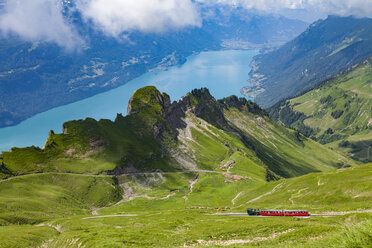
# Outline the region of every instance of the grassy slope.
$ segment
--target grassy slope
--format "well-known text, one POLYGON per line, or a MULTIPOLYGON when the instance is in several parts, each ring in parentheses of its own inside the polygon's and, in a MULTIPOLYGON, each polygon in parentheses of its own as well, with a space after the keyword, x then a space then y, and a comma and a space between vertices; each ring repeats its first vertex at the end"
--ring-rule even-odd
POLYGON ((240 130, 249 137, 250 141, 257 152, 258 155, 272 171, 287 177, 300 175, 311 172, 329 170, 339 167, 346 163, 349 159, 337 153, 330 150, 311 140, 292 130, 287 129, 282 126, 275 123, 265 116, 256 116, 250 113, 243 114, 235 108, 230 108, 224 112, 228 119, 240 130))
MULTIPOLYGON (((197 168, 217 171, 214 173, 122 175, 115 179, 104 175, 70 175, 62 172, 71 172, 99 174, 118 165, 117 158, 126 158, 125 162, 146 170, 160 169, 174 172, 178 170, 167 157, 157 156, 162 153, 155 148, 160 143, 149 132, 143 132, 147 124, 142 125, 134 116, 124 118, 119 116, 115 122, 105 120, 97 121, 90 119, 65 123, 66 134, 51 134, 44 150, 35 148, 17 149, 2 155, 4 163, 15 174, 57 170, 61 173, 27 175, 0 182, 1 213, 0 234, 2 241, 0 247, 18 247, 23 241, 26 246, 45 245, 49 247, 121 247, 131 246, 144 247, 172 247, 195 243, 199 240, 238 239, 252 239, 259 237, 270 237, 265 241, 253 241, 253 245, 279 246, 283 237, 298 245, 309 240, 299 241, 298 237, 310 234, 317 236, 324 232, 331 232, 343 220, 305 220, 301 223, 290 219, 268 221, 263 219, 238 219, 227 217, 203 215, 219 210, 244 211, 248 201, 272 190, 279 182, 267 183, 268 175, 275 176, 270 170, 276 170, 284 176, 292 176, 322 170, 331 170, 345 159, 331 151, 283 127, 276 125, 267 118, 246 112, 242 113, 235 108, 225 110, 225 117, 233 124, 230 131, 220 129, 189 113, 185 116, 191 136, 177 141, 177 145, 183 144, 183 153, 192 154, 197 168), (89 216, 95 208, 99 214, 138 214, 138 217, 83 220, 82 217, 89 216), (236 160, 234 167, 225 172, 219 168, 232 159, 236 160), (274 238, 269 236, 293 229, 294 233, 274 238), (230 182, 226 180, 225 174, 240 177, 230 182), (123 186, 123 201, 116 204, 121 198, 119 185, 123 186), (138 139, 138 131, 142 132, 142 139, 138 139), (47 226, 37 226, 41 221, 47 226), (311 155, 316 149, 317 155, 311 155), (291 166, 297 169, 290 170, 291 166), (308 156, 307 160, 301 159, 308 156)), ((364 204, 360 203, 350 206, 351 210, 364 204)), ((348 208, 340 204, 337 208, 341 209, 348 208)))
POLYGON ((231 212, 244 212, 246 207, 275 208, 308 208, 311 213, 318 212, 359 210, 370 209, 372 198, 371 172, 372 164, 339 170, 335 172, 312 173, 301 177, 266 183, 262 169, 251 164, 238 153, 232 155, 237 161, 235 167, 228 172, 236 175, 243 170, 247 178, 237 183, 227 183, 222 175, 200 173, 196 174, 140 175, 126 176, 118 180, 131 185, 133 194, 137 194, 136 198, 99 210, 100 214, 108 215, 117 214, 138 214, 133 217, 95 219, 91 220, 83 220, 84 215, 68 216, 48 221, 52 226, 57 227, 60 233, 49 227, 14 226, 0 227, 0 236, 3 244, 9 244, 9 247, 16 247, 16 241, 26 240, 29 242, 31 236, 35 234, 34 245, 43 242, 49 247, 180 247, 186 245, 192 246, 199 243, 198 247, 221 247, 224 241, 243 241, 248 243, 230 245, 234 247, 350 247, 368 247, 371 233, 370 227, 372 217, 371 213, 350 213, 349 215, 326 218, 314 216, 308 219, 288 218, 251 218, 208 215, 217 212, 217 208, 226 208, 231 212), (189 182, 198 178, 191 194, 189 188, 189 182), (147 194, 160 199, 147 199, 142 196, 147 194), (3 234, 12 230, 16 232, 8 236, 3 234), (275 194, 265 194, 275 189, 275 194), (175 193, 167 199, 162 197, 175 193), (264 194, 262 198, 249 202, 264 194), (302 190, 302 194, 297 193, 302 190))
POLYGON ((90 213, 92 208, 105 206, 120 199, 120 194, 121 190, 113 179, 109 177, 100 177, 60 174, 37 174, 35 175, 29 175, 11 179, 1 182, 0 193, 0 197, 1 201, 0 206, 0 221, 5 224, 9 223, 16 224, 34 224, 48 219, 56 217, 90 213))
MULTIPOLYGON (((318 141, 328 144, 328 146, 345 153, 354 154, 356 159, 363 161, 368 161, 367 153, 368 147, 372 145, 372 108, 372 66, 370 61, 355 68, 351 72, 341 75, 319 87, 296 98, 289 100, 289 105, 295 112, 305 114, 304 118, 294 122, 290 123, 290 126, 301 129, 302 124, 314 130, 312 134, 318 141)), ((286 123, 286 118, 290 118, 288 114, 283 114, 279 119, 286 123)))
MULTIPOLYGON (((300 208, 310 208, 317 212, 360 209, 361 210, 370 208, 372 200, 372 173, 371 169, 372 164, 361 165, 345 169, 340 169, 334 172, 313 173, 299 177, 275 182, 271 183, 271 189, 262 191, 260 188, 256 190, 265 192, 270 192, 275 188, 273 192, 253 202, 251 206, 265 208, 274 207, 279 209, 289 207, 293 209, 300 208)), ((240 203, 252 198, 247 191, 248 196, 242 195, 240 203)))

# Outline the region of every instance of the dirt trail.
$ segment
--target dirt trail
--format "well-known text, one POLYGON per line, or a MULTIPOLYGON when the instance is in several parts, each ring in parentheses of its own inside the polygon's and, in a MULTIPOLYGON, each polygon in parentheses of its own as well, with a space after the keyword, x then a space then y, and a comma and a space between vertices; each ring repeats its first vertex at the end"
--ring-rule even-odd
POLYGON ((299 190, 298 191, 298 192, 294 194, 292 194, 290 198, 289 199, 289 200, 293 206, 294 202, 293 199, 301 197, 301 192, 308 189, 309 188, 304 188, 299 190))
POLYGON ((221 172, 208 170, 192 170, 194 171, 189 171, 169 172, 142 172, 124 173, 116 175, 102 175, 86 174, 78 173, 58 172, 51 172, 33 173, 10 177, 9 178, 0 180, 0 183, 19 178, 30 176, 45 175, 45 174, 50 175, 74 175, 78 176, 95 177, 111 177, 115 176, 132 175, 140 175, 161 174, 181 174, 202 173, 212 173, 221 174, 221 172))
POLYGON ((248 203, 250 203, 258 200, 265 196, 269 195, 273 193, 279 188, 281 187, 284 182, 283 182, 279 184, 272 189, 272 191, 268 192, 257 197, 247 202, 248 203))
POLYGON ((78 176, 95 177, 112 177, 109 175, 100 175, 86 174, 72 173, 54 172, 44 172, 42 173, 34 173, 22 175, 16 176, 11 177, 6 179, 0 180, 0 183, 8 181, 19 178, 31 176, 44 175, 74 175, 78 176))
POLYGON ((134 217, 138 215, 135 214, 128 214, 124 215, 108 215, 100 216, 86 217, 81 219, 94 219, 105 218, 109 218, 124 217, 134 217))
POLYGON ((321 183, 321 179, 323 178, 319 177, 318 176, 318 180, 317 185, 320 186, 325 184, 323 183, 321 183))
POLYGON ((133 189, 129 184, 125 184, 125 183, 120 185, 123 189, 123 191, 122 200, 121 200, 114 205, 122 204, 121 203, 130 201, 136 198, 145 198, 151 200, 165 200, 175 195, 178 191, 174 191, 163 197, 155 197, 149 196, 145 194, 136 194, 133 189))
POLYGON ((231 200, 233 201, 231 201, 233 205, 235 205, 235 201, 238 197, 239 199, 239 196, 244 192, 240 192, 231 200))
POLYGON ((58 233, 62 233, 63 231, 61 227, 61 225, 54 225, 50 223, 45 223, 47 224, 39 224, 35 226, 40 227, 44 227, 46 226, 54 228, 58 233))
POLYGON ((199 181, 199 177, 197 177, 197 178, 190 182, 190 186, 189 189, 190 190, 188 194, 183 197, 186 202, 188 199, 188 197, 187 196, 191 194, 193 192, 193 188, 194 184, 195 184, 199 181))

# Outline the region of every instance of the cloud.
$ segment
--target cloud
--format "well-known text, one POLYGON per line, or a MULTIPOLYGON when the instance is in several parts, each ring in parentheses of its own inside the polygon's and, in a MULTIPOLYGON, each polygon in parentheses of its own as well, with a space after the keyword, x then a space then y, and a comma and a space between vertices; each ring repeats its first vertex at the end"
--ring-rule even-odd
POLYGON ((0 16, 0 29, 4 35, 16 35, 27 41, 43 41, 56 43, 56 44, 69 50, 74 49, 82 44, 83 42, 76 31, 73 26, 69 24, 62 14, 62 4, 56 0, 6 0, 4 7, 0 16))
POLYGON ((243 7, 249 9, 254 9, 270 13, 281 13, 282 11, 295 10, 301 10, 313 13, 315 15, 327 15, 331 14, 345 16, 353 15, 357 17, 372 17, 372 0, 196 0, 196 2, 210 5, 221 4, 243 7))
POLYGON ((144 32, 162 32, 171 29, 177 29, 189 26, 201 26, 201 18, 196 6, 191 0, 77 0, 77 7, 86 20, 91 20, 93 24, 108 35, 117 36, 124 32, 129 31, 138 30, 144 32))
MULTIPOLYGON (((283 14, 288 17, 300 18, 307 15, 314 19, 331 14, 346 16, 351 15, 359 17, 372 17, 372 0, 74 0, 75 5, 74 10, 79 11, 85 22, 92 23, 95 28, 110 36, 121 37, 124 32, 138 31, 155 33, 192 26, 200 27, 202 23, 203 7, 207 5, 215 6, 220 5, 239 6, 248 9, 254 9, 268 13, 276 13, 283 14)), ((63 14, 63 2, 70 2, 66 0, 0 0, 1 4, 0 11, 0 33, 7 35, 16 35, 27 41, 41 41, 52 42, 69 50, 73 50, 82 46, 84 42, 77 30, 68 17, 63 14)))

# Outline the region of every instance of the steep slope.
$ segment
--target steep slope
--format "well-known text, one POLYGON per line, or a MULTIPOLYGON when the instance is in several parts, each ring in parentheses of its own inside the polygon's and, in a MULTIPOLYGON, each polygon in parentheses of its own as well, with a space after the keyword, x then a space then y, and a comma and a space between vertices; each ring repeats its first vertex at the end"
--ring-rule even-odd
POLYGON ((114 174, 143 171, 178 171, 202 169, 207 170, 214 170, 220 162, 228 158, 238 150, 254 163, 267 169, 268 180, 276 178, 275 174, 285 177, 290 177, 316 171, 330 170, 344 165, 348 159, 308 139, 296 132, 287 129, 274 123, 267 117, 265 112, 255 104, 242 98, 232 97, 217 101, 212 97, 207 89, 194 90, 178 101, 171 103, 168 95, 151 86, 136 90, 128 106, 128 117, 118 115, 115 121, 90 119, 66 122, 63 126, 63 134, 55 134, 52 130, 43 149, 35 147, 23 148, 14 148, 9 152, 3 152, 0 156, 1 172, 4 177, 8 176, 51 171, 78 173, 99 174, 103 173, 114 174))
POLYGON ((246 95, 254 98, 257 103, 266 108, 285 98, 294 96, 316 85, 327 78, 334 76, 342 70, 358 62, 372 54, 372 19, 368 18, 357 19, 352 17, 342 17, 330 16, 325 20, 321 20, 314 23, 303 33, 299 36, 278 49, 268 53, 257 56, 252 63, 254 68, 251 72, 253 86, 246 87, 241 91, 246 95))
POLYGON ((300 96, 280 102, 269 109, 269 113, 272 118, 283 123, 288 126, 299 130, 321 143, 326 144, 334 149, 347 153, 354 158, 365 162, 372 161, 372 150, 370 155, 368 154, 372 143, 372 68, 371 59, 369 59, 359 65, 354 67, 347 72, 321 84, 320 86, 300 96))

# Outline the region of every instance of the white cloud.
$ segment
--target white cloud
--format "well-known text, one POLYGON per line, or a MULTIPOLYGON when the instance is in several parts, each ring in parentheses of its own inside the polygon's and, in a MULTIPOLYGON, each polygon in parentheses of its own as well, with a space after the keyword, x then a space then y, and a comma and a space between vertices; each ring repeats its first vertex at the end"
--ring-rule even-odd
MULTIPOLYGON (((283 14, 288 17, 300 18, 308 14, 308 19, 313 19, 326 16, 327 14, 348 15, 372 17, 372 0, 73 0, 76 5, 76 10, 81 13, 85 21, 93 23, 94 27, 111 36, 120 37, 122 33, 136 30, 144 32, 163 32, 171 29, 179 29, 190 26, 201 26, 202 22, 200 4, 213 5, 223 4, 233 6, 241 6, 248 9, 254 9, 268 13, 276 13, 283 14)), ((62 0, 0 0, 4 4, 0 12, 0 30, 2 34, 8 34, 17 35, 27 41, 41 41, 52 42, 67 49, 72 50, 80 47, 85 43, 77 32, 76 28, 62 12, 62 0)))
POLYGON ((62 14, 62 6, 60 1, 56 0, 6 0, 4 7, 0 15, 0 29, 4 35, 9 35, 10 34, 17 35, 27 41, 43 41, 56 43, 56 44, 69 50, 73 50, 80 46, 83 42, 73 26, 69 24, 62 14))
POLYGON ((123 32, 137 30, 145 32, 162 32, 169 29, 174 29, 183 28, 187 26, 201 26, 201 19, 195 4, 190 0, 77 0, 77 7, 86 20, 91 20, 96 26, 107 34, 117 36, 123 32))
POLYGON ((196 0, 197 2, 212 5, 219 4, 223 4, 235 6, 240 6, 249 9, 254 9, 271 13, 280 13, 285 10, 304 10, 311 13, 315 15, 327 15, 331 14, 344 16, 353 15, 359 17, 372 17, 372 0, 196 0))

